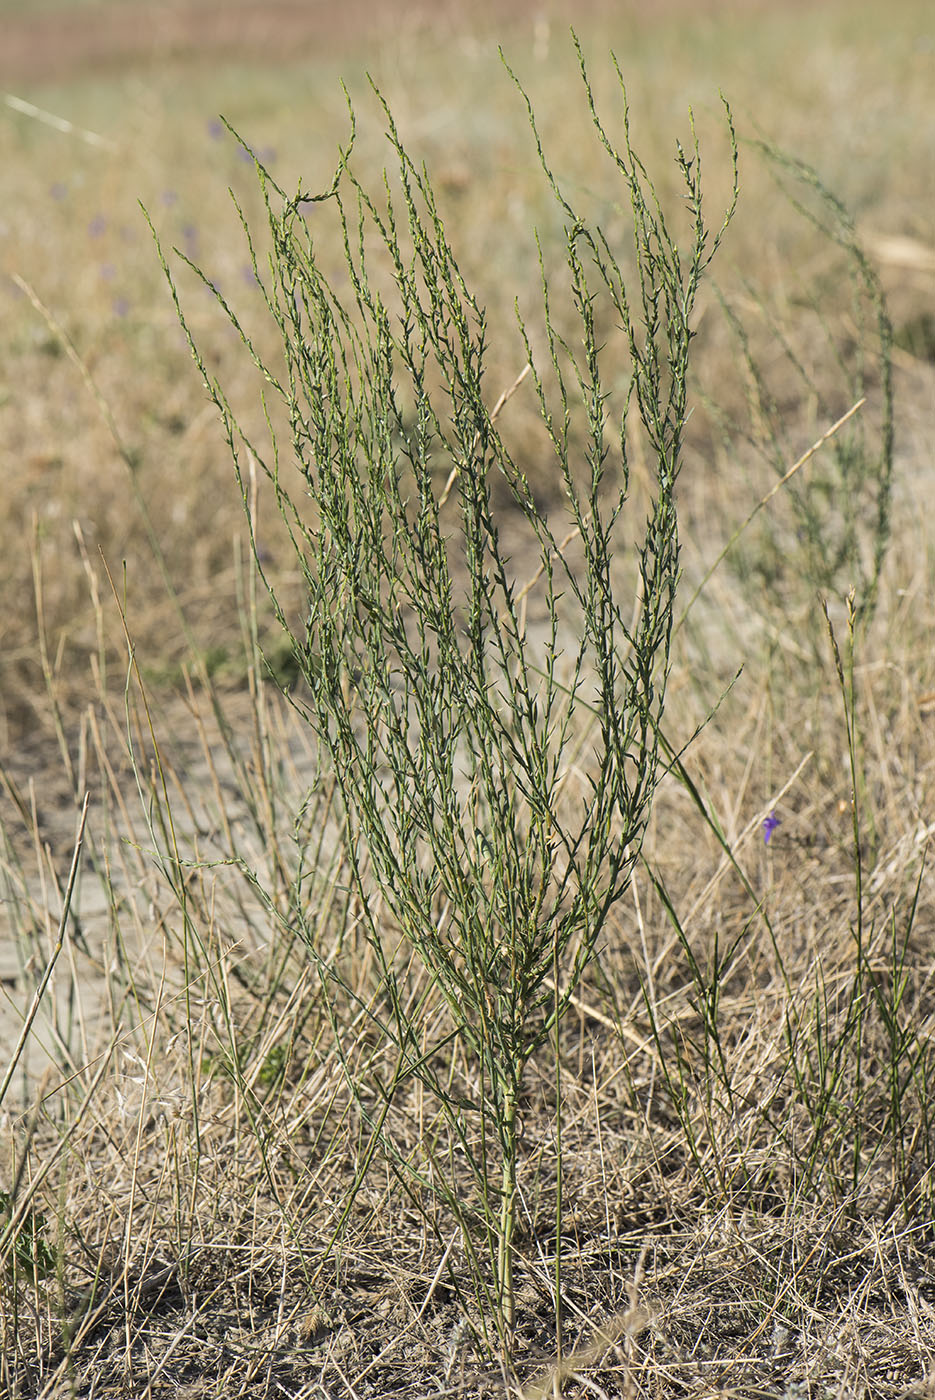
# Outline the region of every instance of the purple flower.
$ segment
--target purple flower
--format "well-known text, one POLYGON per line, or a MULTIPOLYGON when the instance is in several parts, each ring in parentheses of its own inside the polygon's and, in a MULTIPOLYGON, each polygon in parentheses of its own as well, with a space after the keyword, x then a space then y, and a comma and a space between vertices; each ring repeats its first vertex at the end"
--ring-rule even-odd
POLYGON ((100 274, 103 280, 108 281, 112 281, 116 275, 116 267, 111 263, 103 263, 100 268, 100 274))
POLYGON ((768 844, 772 836, 777 828, 781 823, 780 819, 775 815, 775 812, 770 812, 763 822, 764 836, 764 842, 768 844))
POLYGON ((254 155, 247 147, 241 144, 238 148, 237 155, 242 162, 252 164, 254 163, 254 155))
POLYGON ((125 318, 129 313, 130 305, 127 299, 123 297, 116 297, 113 302, 113 312, 119 318, 125 318))
POLYGON ((178 195, 174 190, 166 189, 161 193, 161 201, 164 207, 169 208, 173 207, 176 203, 178 199, 178 195))
POLYGON ((91 221, 88 226, 88 233, 93 238, 99 237, 106 232, 107 226, 107 219, 101 214, 97 214, 91 221))
POLYGON ((224 132, 224 128, 221 122, 217 120, 210 120, 207 125, 207 131, 210 138, 215 141, 222 139, 224 132))
POLYGON ((52 198, 58 201, 65 199, 68 193, 68 188, 66 184, 60 181, 56 181, 50 187, 49 192, 52 198))

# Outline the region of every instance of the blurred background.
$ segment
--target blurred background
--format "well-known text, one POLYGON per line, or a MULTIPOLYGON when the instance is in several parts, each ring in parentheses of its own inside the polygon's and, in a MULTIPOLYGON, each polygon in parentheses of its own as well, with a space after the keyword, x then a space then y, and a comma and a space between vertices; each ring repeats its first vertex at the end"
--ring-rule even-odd
MULTIPOLYGON (((231 193, 257 236, 265 223, 254 155, 284 191, 327 187, 350 126, 344 84, 358 114, 357 171, 377 181, 389 150, 368 74, 387 100, 413 157, 426 162, 464 275, 490 313, 490 398, 512 383, 523 362, 513 301, 533 326, 541 309, 536 229, 548 273, 561 277, 564 217, 544 184, 521 97, 501 64, 499 46, 532 99, 546 155, 565 192, 623 242, 628 224, 613 170, 593 135, 569 29, 570 7, 548 3, 400 4, 135 0, 1 0, 0 23, 0 744, 7 751, 50 729, 50 693, 69 716, 103 685, 122 680, 122 628, 103 566, 109 567, 150 682, 177 686, 191 645, 179 624, 180 607, 211 672, 235 687, 243 671, 238 579, 244 556, 243 519, 225 442, 179 327, 144 209, 175 267, 185 310, 215 372, 248 424, 263 426, 255 370, 211 293, 169 249, 194 262, 271 353, 274 340, 231 193)), ((888 299, 900 398, 895 496, 904 503, 904 548, 925 559, 917 492, 930 488, 932 363, 935 358, 935 18, 928 2, 664 3, 576 4, 573 17, 608 129, 619 132, 623 106, 609 53, 616 53, 627 87, 633 144, 676 211, 676 141, 689 142, 691 106, 701 146, 710 221, 715 225, 730 195, 730 145, 721 94, 730 104, 740 144, 740 206, 698 317, 696 397, 684 491, 687 572, 699 576, 794 457, 848 407, 858 377, 870 393, 863 434, 879 435, 882 411, 872 318, 860 326, 853 296, 854 263, 781 185, 754 143, 762 139, 808 164, 852 218, 856 238, 888 299), (765 410, 750 354, 768 381, 768 430, 759 422, 765 410)), ((786 552, 786 534, 756 541, 758 584, 751 593, 751 559, 733 561, 742 592, 715 597, 718 629, 736 624, 740 649, 750 645, 740 614, 780 594, 787 613, 803 570, 786 552)), ((543 470, 534 396, 517 394, 508 418, 530 477, 543 470)), ((322 206, 312 206, 318 256, 339 279, 342 255, 322 206)), ((835 478, 823 488, 834 509, 835 478)))

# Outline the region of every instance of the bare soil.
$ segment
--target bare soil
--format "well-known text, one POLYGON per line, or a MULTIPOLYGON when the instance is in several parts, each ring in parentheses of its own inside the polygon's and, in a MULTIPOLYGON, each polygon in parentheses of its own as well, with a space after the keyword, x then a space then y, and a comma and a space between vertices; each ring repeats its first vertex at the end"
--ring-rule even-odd
MULTIPOLYGON (((155 1006, 170 1024, 181 923, 176 899, 159 869, 135 786, 152 751, 142 719, 134 733, 140 774, 129 764, 120 701, 64 734, 74 770, 68 774, 48 716, 1 759, 0 830, 13 885, 24 867, 22 907, 0 891, 0 1071, 56 927, 82 791, 92 790, 92 808, 70 936, 39 1029, 61 1077, 60 1043, 79 1019, 91 1051, 106 1032, 124 1036, 66 1154, 51 1095, 46 1118, 0 1118, 0 1132, 27 1136, 31 1164, 60 1161, 32 1224, 55 1244, 55 1191, 63 1203, 65 1272, 39 1282, 34 1310, 1 1309, 0 1395, 171 1400, 515 1395, 496 1368, 481 1365, 463 1324, 471 1312, 439 1264, 444 1250, 382 1168, 371 1173, 326 1270, 309 1285, 352 1185, 366 1137, 343 1102, 337 1063, 318 1068, 316 1040, 300 1015, 280 1084, 252 1075, 253 1098, 238 1098, 216 1052, 187 1100, 182 1018, 141 1067, 155 1006), (114 1009, 103 993, 123 980, 136 994, 114 1009), (29 949, 15 947, 13 929, 32 928, 29 949), (245 1103, 263 1129, 245 1129, 245 1103)), ((553 1374, 548 1171, 524 1236, 519 1298, 520 1370, 528 1395, 666 1396, 916 1400, 935 1397, 935 1278, 930 1217, 888 1178, 864 1215, 850 1200, 813 1202, 789 1180, 784 1194, 728 1187, 722 1206, 706 1197, 667 1099, 634 968, 645 916, 645 963, 655 969, 667 1021, 689 1049, 703 1032, 661 910, 644 890, 645 907, 622 924, 607 959, 631 1003, 622 1002, 626 1054, 595 986, 588 989, 565 1034, 565 1369, 553 1374)), ((395 0, 196 0, 150 4, 126 1, 0 18, 0 88, 218 57, 274 64, 328 53, 360 55, 403 27, 445 35, 467 25, 527 25, 551 7, 540 0, 459 3, 395 0)), ((764 768, 786 775, 810 746, 821 752, 782 810, 783 824, 767 852, 756 830, 744 856, 769 861, 768 893, 801 986, 811 986, 813 949, 844 982, 851 878, 841 841, 815 837, 849 812, 840 725, 813 733, 791 716, 770 722, 766 682, 745 716, 737 699, 727 744, 709 728, 692 757, 716 804, 742 825, 764 768)), ((298 810, 310 766, 306 735, 277 697, 266 699, 268 728, 254 746, 255 705, 243 690, 224 697, 224 713, 237 737, 228 749, 217 735, 207 697, 169 700, 156 722, 179 841, 205 864, 185 866, 188 900, 217 938, 218 964, 239 971, 229 951, 249 920, 222 859, 231 843, 262 878, 276 815, 248 802, 272 753, 298 810)), ((886 893, 919 841, 915 818, 930 820, 933 752, 928 674, 930 574, 924 566, 900 614, 921 613, 911 667, 887 659, 897 697, 868 727, 868 766, 882 784, 878 880, 886 893)), ((729 896, 718 851, 693 838, 681 796, 669 797, 657 821, 674 847, 668 877, 699 943, 752 917, 739 895, 729 896)), ((752 1046, 750 1132, 759 1131, 755 1092, 765 1092, 783 1030, 765 948, 736 981, 719 1013, 731 1037, 752 1046)), ((595 13, 654 20, 664 13, 768 9, 776 0, 581 0, 554 23, 595 13)), ((913 426, 912 461, 930 473, 931 371, 902 352, 903 438, 913 426)), ((929 998, 933 896, 927 876, 911 954, 912 986, 929 998)), ((524 1148, 531 1162, 553 1132, 546 1075, 533 1081, 524 1148)), ((909 258, 903 292, 906 316, 931 284, 925 247, 905 240, 883 263, 909 258)), ((734 1142, 729 1107, 700 1100, 699 1119, 712 1115, 709 1173, 720 1141, 734 1142)), ((245 983, 231 1003, 244 1017, 239 1043, 252 1051, 253 993, 245 983)), ((424 1110, 417 1100, 399 1105, 399 1132, 414 1145, 424 1110)), ((777 1143, 764 1152, 762 1178, 782 1183, 777 1143)), ((199 982, 190 993, 208 1024, 212 993, 199 982)))

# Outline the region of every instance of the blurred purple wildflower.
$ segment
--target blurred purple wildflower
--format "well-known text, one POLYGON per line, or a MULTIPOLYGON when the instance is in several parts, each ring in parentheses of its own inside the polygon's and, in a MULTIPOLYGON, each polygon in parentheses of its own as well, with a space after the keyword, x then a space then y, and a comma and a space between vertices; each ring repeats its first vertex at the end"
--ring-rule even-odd
POLYGON ((124 318, 129 314, 130 306, 129 301, 124 297, 116 297, 113 302, 113 312, 119 318, 124 318))
POLYGON ((49 191, 52 198, 58 201, 65 199, 68 193, 68 188, 66 184, 60 181, 56 181, 50 186, 49 191))
POLYGON ((90 222, 88 226, 88 234, 93 238, 99 237, 105 233, 107 228, 107 219, 101 214, 97 214, 90 222))
POLYGON ((161 197, 161 202, 164 207, 169 208, 173 207, 176 203, 178 199, 177 193, 171 189, 162 190, 161 197))
POLYGON ((116 267, 111 263, 103 263, 100 268, 100 274, 104 281, 112 281, 116 274, 116 267))
POLYGON ((245 263, 241 268, 241 276, 245 284, 251 287, 256 287, 260 285, 253 266, 245 263))
POLYGON ((238 148, 237 154, 239 159, 245 163, 254 164, 254 157, 252 152, 245 146, 242 143, 238 148))
POLYGON ((768 844, 772 836, 777 828, 781 823, 780 819, 775 815, 775 812, 770 812, 763 822, 764 836, 764 842, 768 844))
POLYGON ((222 139, 224 132, 224 128, 221 122, 215 119, 207 122, 207 131, 210 138, 215 141, 222 139))

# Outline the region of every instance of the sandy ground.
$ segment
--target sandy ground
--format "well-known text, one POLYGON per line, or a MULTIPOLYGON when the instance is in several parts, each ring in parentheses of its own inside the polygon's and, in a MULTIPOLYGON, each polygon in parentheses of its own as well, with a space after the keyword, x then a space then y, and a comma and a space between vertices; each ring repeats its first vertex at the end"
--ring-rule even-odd
MULTIPOLYGON (((122 981, 121 965, 126 957, 141 985, 153 990, 179 961, 177 902, 166 877, 165 840, 152 801, 138 786, 153 782, 162 790, 150 743, 143 741, 135 764, 113 727, 104 735, 103 754, 85 727, 67 737, 74 762, 71 777, 54 746, 24 742, 3 761, 0 792, 0 1008, 0 1073, 15 1049, 33 993, 51 959, 56 966, 17 1074, 24 1089, 50 1071, 55 1084, 65 1068, 89 1064, 113 1037, 115 1019, 124 1033, 140 1019, 131 1007, 114 1017, 114 987, 122 981), (62 947, 56 949, 82 804, 72 780, 90 799, 62 947)), ((223 698, 230 743, 222 742, 206 696, 170 697, 156 707, 158 754, 181 856, 225 863, 233 853, 228 836, 250 867, 269 879, 267 852, 251 817, 251 789, 258 777, 252 705, 245 690, 223 698)), ((271 686, 262 699, 277 762, 287 774, 288 799, 297 809, 315 775, 309 731, 271 686)))

